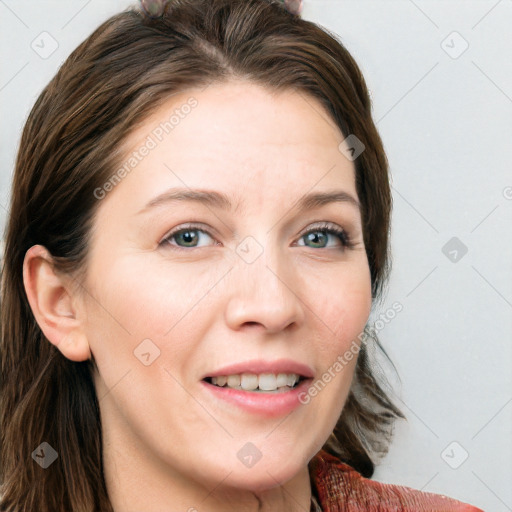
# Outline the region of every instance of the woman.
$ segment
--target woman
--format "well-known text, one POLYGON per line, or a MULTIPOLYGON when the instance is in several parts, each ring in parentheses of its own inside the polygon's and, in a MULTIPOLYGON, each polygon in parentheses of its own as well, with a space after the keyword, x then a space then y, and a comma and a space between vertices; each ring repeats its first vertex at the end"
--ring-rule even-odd
POLYGON ((394 419, 402 416, 372 373, 371 353, 379 343, 367 326, 370 309, 381 297, 389 269, 388 241, 391 201, 386 155, 372 119, 367 89, 357 65, 338 40, 308 21, 270 0, 177 0, 120 13, 106 22, 73 52, 36 102, 24 129, 16 165, 2 279, 2 429, 2 511, 143 511, 478 510, 450 498, 370 481, 377 459, 386 452, 394 419))

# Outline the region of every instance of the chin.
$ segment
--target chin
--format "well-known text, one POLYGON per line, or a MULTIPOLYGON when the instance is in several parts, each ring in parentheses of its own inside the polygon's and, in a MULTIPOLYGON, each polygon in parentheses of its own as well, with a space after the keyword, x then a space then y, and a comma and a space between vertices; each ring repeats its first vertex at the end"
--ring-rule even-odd
POLYGON ((276 471, 276 468, 263 468, 257 469, 254 467, 238 473, 232 473, 229 478, 229 485, 239 490, 245 490, 256 493, 262 493, 284 484, 295 476, 302 468, 297 469, 297 471, 291 471, 288 469, 280 471, 276 471))
POLYGON ((306 462, 295 453, 291 457, 289 453, 280 457, 277 453, 272 456, 265 455, 251 466, 246 466, 237 459, 235 465, 230 468, 232 472, 228 480, 230 485, 239 489, 243 489, 254 492, 262 492, 269 490, 285 483, 293 478, 306 469, 306 462))

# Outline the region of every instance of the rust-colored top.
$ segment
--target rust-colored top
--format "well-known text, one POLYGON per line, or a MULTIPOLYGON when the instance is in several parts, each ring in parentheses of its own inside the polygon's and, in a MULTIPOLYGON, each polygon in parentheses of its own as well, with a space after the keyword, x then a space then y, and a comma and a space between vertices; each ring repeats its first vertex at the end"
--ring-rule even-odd
POLYGON ((343 463, 337 458, 321 449, 310 462, 310 473, 313 487, 312 492, 317 498, 323 512, 485 512, 473 506, 442 495, 424 492, 406 487, 390 484, 384 484, 365 478, 349 465, 343 463))

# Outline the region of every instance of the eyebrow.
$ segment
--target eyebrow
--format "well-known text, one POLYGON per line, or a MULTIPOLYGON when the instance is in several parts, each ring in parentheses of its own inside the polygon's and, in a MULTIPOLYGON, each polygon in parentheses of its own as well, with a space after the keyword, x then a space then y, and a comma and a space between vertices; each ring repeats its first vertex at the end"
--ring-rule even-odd
MULTIPOLYGON (((175 188, 167 191, 149 201, 137 214, 145 213, 155 208, 181 201, 195 202, 216 208, 228 211, 233 209, 233 205, 230 199, 225 194, 215 191, 210 190, 194 189, 175 188)), ((359 212, 361 208, 359 201, 350 194, 342 190, 332 190, 330 191, 309 193, 298 200, 296 206, 300 211, 304 210, 317 208, 334 202, 345 203, 357 208, 359 212)))

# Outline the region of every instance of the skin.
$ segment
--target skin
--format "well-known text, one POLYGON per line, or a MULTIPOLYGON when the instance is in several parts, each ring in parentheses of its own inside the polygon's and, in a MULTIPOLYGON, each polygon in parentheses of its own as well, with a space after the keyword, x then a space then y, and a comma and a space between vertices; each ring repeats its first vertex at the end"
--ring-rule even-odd
POLYGON ((360 210, 349 202, 336 202, 300 212, 293 206, 304 194, 334 189, 345 191, 357 199, 354 164, 337 149, 344 137, 318 101, 293 90, 276 93, 245 81, 232 81, 173 96, 125 140, 126 155, 140 147, 154 128, 192 95, 199 103, 100 203, 95 219, 86 277, 79 287, 71 278, 52 272, 50 254, 40 245, 28 250, 24 265, 24 281, 30 305, 46 337, 70 360, 80 361, 94 355, 99 370, 94 377, 101 410, 106 486, 116 512, 177 510, 190 511, 308 511, 311 494, 307 464, 331 434, 347 397, 357 358, 352 359, 307 405, 302 405, 286 417, 266 418, 211 397, 200 383, 203 376, 225 365, 248 360, 289 358, 309 365, 318 379, 349 347, 366 325, 371 307, 371 279, 363 240, 360 210), (153 198, 172 187, 199 188, 223 192, 238 206, 232 211, 185 201, 166 204, 142 214, 137 213, 153 198), (348 231, 355 246, 345 249, 334 233, 326 239, 303 236, 303 232, 322 221, 331 222, 348 231), (263 252, 249 264, 235 250, 247 236, 257 240, 263 252), (145 338, 161 351, 151 364, 144 365, 133 353, 145 338), (207 233, 192 230, 192 241, 178 236, 159 244, 171 230, 189 222, 199 223, 207 233), (249 469, 236 456, 247 442, 255 444, 263 457, 249 469))

